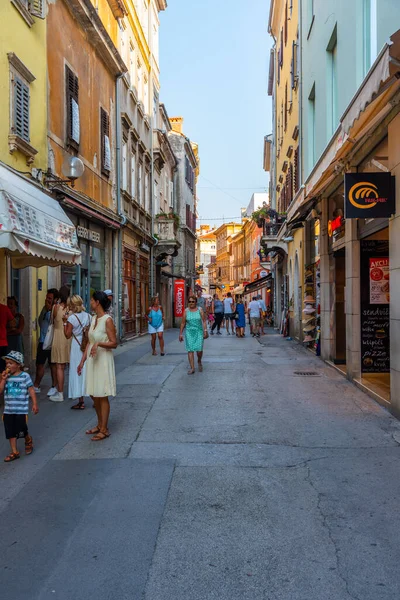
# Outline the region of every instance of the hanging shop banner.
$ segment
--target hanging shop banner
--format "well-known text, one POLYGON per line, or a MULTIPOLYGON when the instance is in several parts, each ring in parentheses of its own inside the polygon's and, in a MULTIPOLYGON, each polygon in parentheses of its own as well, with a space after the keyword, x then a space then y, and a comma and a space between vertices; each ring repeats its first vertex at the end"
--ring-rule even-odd
POLYGON ((389 173, 347 173, 344 177, 345 199, 345 218, 387 218, 391 216, 395 213, 395 192, 394 177, 389 173))
POLYGON ((185 304, 185 280, 174 280, 174 316, 177 318, 183 317, 185 304))
POLYGON ((390 366, 389 305, 390 301, 389 272, 388 241, 382 240, 361 240, 361 254, 360 259, 361 275, 361 373, 385 373, 390 372, 390 366))

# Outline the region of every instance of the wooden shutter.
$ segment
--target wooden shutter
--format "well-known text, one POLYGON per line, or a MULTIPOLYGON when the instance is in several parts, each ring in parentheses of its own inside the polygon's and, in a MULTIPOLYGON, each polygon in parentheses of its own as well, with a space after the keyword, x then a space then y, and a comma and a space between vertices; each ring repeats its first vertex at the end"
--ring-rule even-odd
POLYGON ((294 183, 294 190, 296 194, 299 189, 299 182, 300 178, 299 167, 299 149, 298 146, 295 150, 294 155, 294 173, 293 177, 294 183))
POLYGON ((68 66, 66 66, 66 114, 67 144, 78 150, 79 149, 80 135, 79 102, 79 83, 78 78, 68 66))
POLYGON ((45 17, 45 0, 29 0, 29 11, 32 15, 38 17, 36 18, 44 19, 45 17))
POLYGON ((104 176, 109 177, 111 168, 111 159, 110 136, 110 131, 109 116, 107 112, 102 108, 100 110, 100 121, 101 143, 101 171, 104 176))
POLYGON ((29 112, 30 96, 29 87, 22 80, 15 76, 14 81, 14 112, 13 127, 14 133, 24 140, 28 142, 30 141, 29 128, 29 112))
POLYGON ((285 13, 284 32, 284 39, 285 45, 287 45, 288 37, 288 4, 286 1, 285 8, 285 13))
POLYGON ((287 82, 285 85, 285 94, 284 103, 285 101, 284 108, 284 130, 286 133, 288 121, 288 93, 287 82))

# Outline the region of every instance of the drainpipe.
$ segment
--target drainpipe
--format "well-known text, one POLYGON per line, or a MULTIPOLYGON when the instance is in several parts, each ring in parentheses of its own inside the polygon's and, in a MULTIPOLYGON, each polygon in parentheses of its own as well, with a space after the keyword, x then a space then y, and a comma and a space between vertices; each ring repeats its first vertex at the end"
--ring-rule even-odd
MULTIPOLYGON (((158 241, 154 235, 154 220, 155 216, 154 197, 154 144, 153 140, 154 130, 154 119, 155 117, 153 109, 152 114, 150 122, 150 137, 151 135, 150 144, 151 166, 150 174, 150 200, 151 222, 151 236, 153 239, 153 243, 150 249, 150 297, 154 296, 154 251, 154 247, 158 241)), ((154 96, 153 98, 153 106, 154 104, 154 96)), ((153 90, 153 96, 154 94, 154 88, 153 90)))
POLYGON ((122 228, 126 223, 126 218, 122 211, 121 194, 121 139, 122 135, 121 131, 120 108, 120 88, 119 83, 124 74, 120 74, 116 77, 115 100, 116 128, 116 179, 117 209, 118 215, 122 220, 122 225, 118 231, 117 254, 117 295, 118 299, 117 312, 117 322, 119 337, 121 342, 123 338, 122 309, 123 272, 122 263, 122 246, 123 232, 122 228))

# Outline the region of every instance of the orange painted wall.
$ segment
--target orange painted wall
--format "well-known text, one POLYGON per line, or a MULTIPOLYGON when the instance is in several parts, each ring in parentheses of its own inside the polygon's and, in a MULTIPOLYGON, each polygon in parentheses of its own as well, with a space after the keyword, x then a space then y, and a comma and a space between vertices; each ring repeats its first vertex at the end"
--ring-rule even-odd
POLYGON ((54 4, 50 4, 47 20, 47 36, 49 96, 48 100, 50 144, 55 156, 55 166, 57 175, 61 176, 61 165, 66 153, 65 143, 66 133, 65 65, 69 66, 79 78, 80 136, 80 147, 78 156, 82 159, 85 165, 85 171, 82 177, 77 180, 75 187, 76 191, 81 192, 106 207, 114 209, 111 177, 109 180, 101 174, 100 121, 100 106, 110 114, 110 137, 113 164, 114 122, 115 80, 86 38, 86 34, 73 18, 63 2, 60 0, 54 4))

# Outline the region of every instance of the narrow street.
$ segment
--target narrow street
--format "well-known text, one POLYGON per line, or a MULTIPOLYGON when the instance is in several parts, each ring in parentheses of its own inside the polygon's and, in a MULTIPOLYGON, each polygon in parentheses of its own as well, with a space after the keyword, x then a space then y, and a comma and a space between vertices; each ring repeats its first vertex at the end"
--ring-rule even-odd
MULTIPOLYGON (((160 600, 393 600, 400 597, 399 559, 399 514, 400 480, 398 473, 400 426, 396 420, 334 370, 296 344, 272 332, 259 341, 217 335, 206 341, 204 371, 188 377, 185 351, 174 330, 167 333, 167 356, 151 357, 148 337, 128 343, 116 351, 118 396, 112 403, 109 440, 92 444, 84 430, 94 422, 94 410, 70 411, 70 403, 50 404, 42 392, 39 416, 29 418, 36 447, 34 454, 11 464, 0 463, 1 594, 3 598, 42 600, 105 599, 160 600)), ((1 452, 7 454, 6 440, 1 440, 1 452)))

